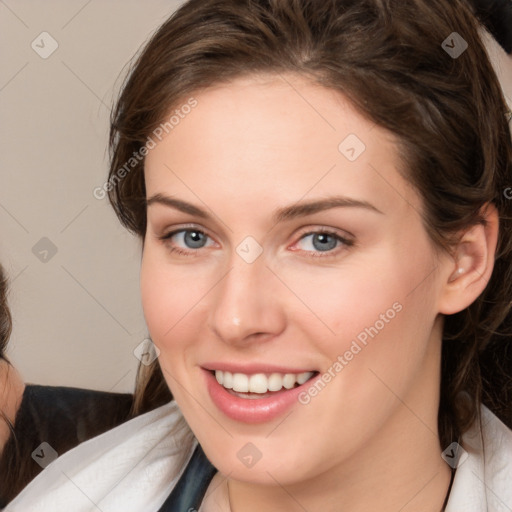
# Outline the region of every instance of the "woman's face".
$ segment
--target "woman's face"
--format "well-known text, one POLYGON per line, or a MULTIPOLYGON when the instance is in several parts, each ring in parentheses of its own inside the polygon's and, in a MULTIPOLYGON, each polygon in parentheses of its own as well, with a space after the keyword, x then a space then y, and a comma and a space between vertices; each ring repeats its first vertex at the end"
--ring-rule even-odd
POLYGON ((357 113, 343 96, 293 75, 277 77, 244 78, 194 95, 198 106, 181 110, 180 120, 146 157, 145 176, 149 206, 141 274, 143 308, 152 339, 160 351, 160 364, 168 384, 185 417, 212 463, 223 473, 238 480, 284 484, 302 481, 330 470, 362 464, 382 446, 391 451, 410 431, 431 437, 437 430, 441 319, 438 304, 445 275, 421 221, 421 199, 396 170, 400 163, 392 136, 357 113), (239 390, 237 395, 217 382, 214 369, 220 381, 239 390))

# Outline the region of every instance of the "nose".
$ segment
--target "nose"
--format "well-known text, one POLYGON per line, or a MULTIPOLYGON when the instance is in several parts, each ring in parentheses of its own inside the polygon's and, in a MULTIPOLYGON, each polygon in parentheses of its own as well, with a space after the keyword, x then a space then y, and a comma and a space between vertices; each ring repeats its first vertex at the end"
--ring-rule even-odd
POLYGON ((208 325, 215 335, 226 343, 234 345, 245 345, 255 341, 264 342, 280 334, 285 328, 286 322, 284 305, 281 299, 283 291, 282 285, 271 270, 266 265, 265 261, 262 256, 252 263, 248 263, 235 254, 230 269, 211 294, 212 300, 209 317, 208 325))

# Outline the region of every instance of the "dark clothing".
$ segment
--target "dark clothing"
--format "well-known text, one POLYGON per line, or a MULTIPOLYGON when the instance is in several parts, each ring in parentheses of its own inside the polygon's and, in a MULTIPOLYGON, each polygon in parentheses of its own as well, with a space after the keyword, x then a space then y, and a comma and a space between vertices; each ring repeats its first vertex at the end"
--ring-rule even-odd
POLYGON ((210 483, 217 470, 211 463, 206 456, 200 445, 198 444, 185 470, 169 496, 160 508, 158 512, 187 512, 196 511, 200 508, 203 498, 210 483))
POLYGON ((130 412, 133 398, 131 394, 122 394, 67 387, 58 387, 34 385, 27 385, 15 420, 14 433, 7 442, 0 458, 0 508, 4 507, 11 500, 53 459, 81 443, 119 425, 130 418, 130 412), (44 446, 40 448, 41 443, 48 443, 53 450, 44 446))

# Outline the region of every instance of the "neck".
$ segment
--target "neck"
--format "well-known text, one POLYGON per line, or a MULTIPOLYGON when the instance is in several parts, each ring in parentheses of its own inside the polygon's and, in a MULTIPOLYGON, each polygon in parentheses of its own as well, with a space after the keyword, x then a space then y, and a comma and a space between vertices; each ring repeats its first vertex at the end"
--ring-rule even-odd
POLYGON ((14 425, 16 414, 20 405, 25 387, 22 379, 16 369, 4 360, 0 360, 0 410, 2 414, 0 414, 0 454, 4 445, 10 436, 10 431, 9 422, 14 425))

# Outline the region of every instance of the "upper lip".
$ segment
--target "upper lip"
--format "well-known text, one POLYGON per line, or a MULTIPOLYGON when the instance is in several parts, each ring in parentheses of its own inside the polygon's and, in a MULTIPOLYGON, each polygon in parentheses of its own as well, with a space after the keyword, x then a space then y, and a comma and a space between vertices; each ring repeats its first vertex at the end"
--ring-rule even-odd
POLYGON ((307 372, 312 372, 317 371, 311 368, 296 368, 264 363, 255 363, 245 364, 225 362, 212 362, 203 364, 202 368, 212 371, 218 370, 225 371, 232 373, 240 373, 249 375, 261 373, 269 374, 274 373, 278 373, 285 374, 289 373, 294 374, 299 374, 307 372))

